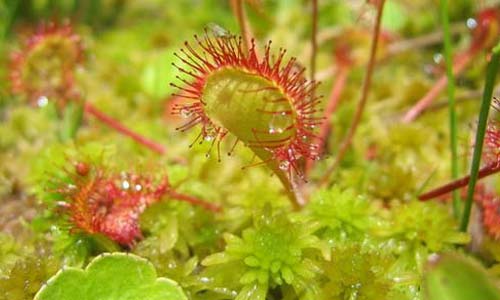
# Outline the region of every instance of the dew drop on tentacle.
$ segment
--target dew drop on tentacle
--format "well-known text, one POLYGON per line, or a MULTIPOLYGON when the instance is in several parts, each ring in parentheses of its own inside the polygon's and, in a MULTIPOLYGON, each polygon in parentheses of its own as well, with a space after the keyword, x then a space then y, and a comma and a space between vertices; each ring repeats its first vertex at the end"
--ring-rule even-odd
POLYGON ((123 180, 121 184, 122 189, 124 190, 128 190, 130 188, 130 184, 128 180, 123 180))
POLYGON ((287 171, 288 170, 290 166, 290 162, 288 160, 284 160, 279 163, 279 169, 283 171, 287 171))
POLYGON ((191 116, 191 112, 190 111, 187 107, 182 107, 179 111, 180 116, 185 119, 189 118, 191 116))

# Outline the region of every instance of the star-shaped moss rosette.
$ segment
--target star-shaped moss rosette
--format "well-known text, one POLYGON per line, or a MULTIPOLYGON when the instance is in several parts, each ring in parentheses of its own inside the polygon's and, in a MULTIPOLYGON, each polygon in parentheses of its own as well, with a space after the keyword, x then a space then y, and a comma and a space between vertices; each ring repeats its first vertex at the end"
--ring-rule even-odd
POLYGON ((83 58, 83 46, 80 37, 74 33, 72 27, 68 21, 61 24, 53 22, 42 23, 31 37, 26 40, 24 48, 19 51, 12 53, 11 57, 10 80, 13 93, 18 94, 26 95, 29 102, 35 105, 45 105, 48 100, 52 100, 56 102, 58 107, 62 109, 68 100, 73 100, 77 96, 74 87, 74 73, 77 65, 81 63, 83 58))
POLYGON ((395 281, 391 277, 390 270, 395 261, 394 257, 389 253, 385 252, 381 249, 373 250, 364 249, 361 245, 349 245, 345 246, 335 247, 332 251, 332 260, 321 264, 327 279, 325 284, 321 286, 321 296, 317 299, 357 299, 361 300, 382 299, 406 299, 404 298, 390 297, 391 290, 395 285, 395 281))
POLYGON ((425 261, 430 254, 453 249, 455 245, 462 245, 469 242, 470 236, 466 233, 457 231, 457 225, 450 213, 444 205, 436 203, 424 203, 417 201, 413 201, 398 206, 391 209, 392 219, 390 226, 387 230, 390 236, 401 242, 398 252, 401 254, 401 262, 402 262, 421 271, 425 261))
POLYGON ((265 48, 265 54, 261 59, 257 54, 254 42, 248 51, 243 50, 242 41, 234 36, 211 37, 207 32, 203 38, 196 37, 197 47, 185 42, 185 49, 181 49, 181 54, 175 54, 186 67, 176 66, 186 78, 176 77, 182 82, 182 86, 171 84, 181 90, 178 96, 185 99, 184 103, 175 105, 173 112, 187 119, 187 123, 179 128, 182 132, 199 124, 202 128, 197 138, 217 145, 217 150, 220 158, 220 141, 230 133, 236 137, 235 144, 241 142, 248 147, 266 164, 274 171, 283 183, 295 203, 303 201, 294 192, 294 181, 292 176, 297 174, 302 176, 303 163, 304 159, 318 159, 317 146, 313 142, 315 136, 313 130, 319 124, 321 119, 314 116, 320 98, 312 96, 316 83, 307 81, 304 77, 304 70, 298 70, 294 58, 283 64, 286 50, 280 50, 277 56, 272 59, 269 42, 265 48))
POLYGON ((135 255, 119 253, 101 255, 92 260, 84 270, 72 267, 63 268, 42 287, 35 296, 34 300, 71 300, 75 299, 86 300, 93 300, 97 299, 104 300, 140 300, 144 299, 153 300, 187 300, 186 296, 176 282, 166 278, 158 278, 153 265, 146 260, 135 255))
POLYGON ((228 233, 223 236, 227 246, 224 251, 209 256, 202 261, 203 265, 207 266, 207 274, 210 274, 210 267, 219 270, 222 265, 231 266, 225 271, 232 274, 232 282, 228 282, 228 286, 241 286, 236 300, 257 299, 265 299, 269 288, 280 287, 284 290, 290 287, 297 295, 301 295, 302 299, 314 299, 314 295, 318 292, 318 288, 316 279, 320 269, 316 262, 318 252, 323 253, 323 259, 330 259, 330 250, 326 243, 313 234, 318 228, 318 224, 299 221, 291 221, 289 217, 283 213, 272 213, 268 205, 263 211, 255 215, 253 226, 244 230, 241 237, 228 233))
POLYGON ((311 200, 305 208, 306 215, 317 221, 321 224, 321 235, 323 239, 327 239, 330 242, 336 244, 340 242, 351 242, 355 240, 361 241, 366 235, 375 233, 380 225, 381 218, 377 216, 375 207, 365 198, 355 194, 353 190, 342 190, 336 186, 328 190, 321 190, 316 192, 312 195, 311 200))

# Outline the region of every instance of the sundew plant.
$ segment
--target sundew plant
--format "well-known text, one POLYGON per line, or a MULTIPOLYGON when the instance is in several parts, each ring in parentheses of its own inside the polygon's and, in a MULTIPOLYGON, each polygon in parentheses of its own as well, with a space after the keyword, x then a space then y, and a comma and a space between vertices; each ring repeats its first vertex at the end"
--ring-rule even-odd
POLYGON ((330 0, 143 0, 5 0, 0 3, 0 291, 0 300, 208 300, 500 300, 500 107, 498 77, 500 61, 500 0, 330 0))

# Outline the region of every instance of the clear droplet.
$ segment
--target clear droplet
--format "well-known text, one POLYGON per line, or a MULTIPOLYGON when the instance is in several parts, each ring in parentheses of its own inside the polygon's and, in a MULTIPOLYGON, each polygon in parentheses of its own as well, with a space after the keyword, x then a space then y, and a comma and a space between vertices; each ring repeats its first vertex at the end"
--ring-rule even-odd
POLYGON ((204 139, 205 141, 210 142, 214 140, 214 136, 210 134, 206 134, 204 137, 204 139))
POLYGON ((38 107, 43 107, 47 105, 48 103, 48 98, 45 96, 41 96, 37 99, 37 103, 38 107))
POLYGON ((185 108, 180 109, 180 113, 179 111, 181 117, 184 118, 189 118, 191 115, 191 113, 189 109, 184 107, 185 108))
POLYGON ((466 26, 471 30, 477 27, 477 21, 473 18, 468 18, 466 21, 466 26))
POLYGON ((126 190, 130 188, 130 184, 127 180, 123 180, 125 181, 122 181, 122 189, 126 190))
POLYGON ((439 64, 443 61, 443 55, 440 53, 436 53, 433 55, 433 59, 434 63, 439 64))
POLYGON ((283 170, 284 171, 288 170, 290 165, 290 162, 286 160, 282 160, 284 161, 281 161, 279 165, 279 169, 283 170))
POLYGON ((270 124, 268 132, 270 133, 268 134, 280 134, 284 132, 283 128, 274 126, 275 125, 270 124))
POLYGON ((135 190, 137 191, 141 191, 142 190, 142 186, 140 184, 136 184, 135 186, 135 190))

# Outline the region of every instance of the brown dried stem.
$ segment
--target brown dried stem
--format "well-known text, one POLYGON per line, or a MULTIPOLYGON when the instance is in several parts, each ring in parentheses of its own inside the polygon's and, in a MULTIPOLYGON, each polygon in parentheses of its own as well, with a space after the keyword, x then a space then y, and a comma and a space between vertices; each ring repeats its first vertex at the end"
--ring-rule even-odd
POLYGON ((321 181, 321 185, 327 185, 330 176, 337 165, 343 158, 352 142, 354 135, 359 124, 365 107, 369 91, 371 86, 371 82, 376 60, 377 47, 381 30, 381 22, 385 0, 379 0, 377 12, 376 21, 373 33, 369 60, 365 77, 363 84, 361 97, 347 134, 341 145, 338 153, 334 162, 327 170, 321 181))

